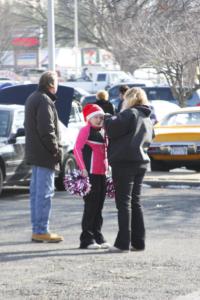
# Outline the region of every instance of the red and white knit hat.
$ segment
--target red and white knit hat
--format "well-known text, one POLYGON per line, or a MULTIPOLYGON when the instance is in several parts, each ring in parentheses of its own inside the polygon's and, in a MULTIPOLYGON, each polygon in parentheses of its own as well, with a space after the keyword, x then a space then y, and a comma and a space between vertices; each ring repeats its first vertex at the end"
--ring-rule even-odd
POLYGON ((105 114, 101 107, 96 104, 88 104, 86 105, 85 105, 82 112, 83 112, 84 120, 87 121, 91 118, 95 116, 96 115, 103 115, 105 114))

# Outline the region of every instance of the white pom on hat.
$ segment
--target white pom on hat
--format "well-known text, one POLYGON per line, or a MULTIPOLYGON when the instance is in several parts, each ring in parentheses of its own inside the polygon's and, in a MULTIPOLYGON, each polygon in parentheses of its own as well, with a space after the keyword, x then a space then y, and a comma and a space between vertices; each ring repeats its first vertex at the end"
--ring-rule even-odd
POLYGON ((95 116, 96 115, 105 115, 105 114, 102 108, 96 104, 88 104, 84 106, 83 111, 84 120, 87 121, 91 118, 95 116))

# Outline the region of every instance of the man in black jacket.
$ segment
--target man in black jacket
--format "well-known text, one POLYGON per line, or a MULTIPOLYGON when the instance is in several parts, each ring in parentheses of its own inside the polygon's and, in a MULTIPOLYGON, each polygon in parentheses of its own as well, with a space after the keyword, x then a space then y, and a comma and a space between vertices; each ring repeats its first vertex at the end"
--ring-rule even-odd
POLYGON ((30 201, 31 211, 32 233, 32 241, 41 242, 59 242, 63 240, 63 237, 49 232, 49 218, 51 206, 51 200, 54 194, 54 178, 56 165, 61 161, 62 151, 59 143, 60 137, 58 125, 58 118, 55 106, 56 94, 58 86, 57 74, 52 71, 43 72, 39 82, 38 90, 31 94, 27 100, 25 106, 25 122, 26 144, 25 150, 26 160, 28 164, 32 165, 32 174, 30 188, 30 201))
POLYGON ((131 250, 145 250, 145 229, 142 209, 140 201, 142 184, 149 160, 147 153, 147 150, 153 136, 153 127, 150 118, 151 111, 149 105, 145 92, 139 88, 131 88, 125 94, 125 98, 122 111, 114 117, 108 117, 105 121, 105 128, 109 139, 108 154, 108 159, 112 169, 112 175, 115 188, 115 198, 118 211, 118 221, 119 229, 114 246, 109 250, 112 252, 128 252, 131 244, 131 250))

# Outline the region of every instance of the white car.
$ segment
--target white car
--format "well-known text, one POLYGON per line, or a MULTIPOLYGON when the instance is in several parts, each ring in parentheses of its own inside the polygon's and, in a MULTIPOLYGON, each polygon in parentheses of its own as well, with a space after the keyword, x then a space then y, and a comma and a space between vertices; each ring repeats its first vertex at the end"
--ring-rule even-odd
POLYGON ((82 128, 85 124, 84 120, 83 115, 80 110, 80 106, 75 102, 72 102, 72 107, 69 120, 68 127, 67 127, 60 121, 59 120, 59 125, 61 132, 61 142, 63 146, 68 146, 68 152, 71 153, 72 153, 75 143, 77 135, 78 135, 80 128, 82 128))
MULTIPOLYGON (((24 159, 25 143, 24 120, 24 105, 0 105, 0 175, 0 195, 4 185, 25 185, 29 183, 31 172, 31 168, 26 164, 24 159)), ((61 168, 60 172, 56 172, 55 185, 58 190, 64 190, 63 179, 65 174, 76 168, 76 163, 73 154, 73 150, 76 139, 80 129, 85 124, 81 114, 76 103, 72 102, 72 106, 69 123, 67 128, 60 120, 59 122, 61 133, 61 142, 63 146, 63 160, 61 163, 61 168)))
POLYGON ((177 104, 169 102, 170 101, 160 100, 152 100, 154 101, 150 101, 150 103, 153 108, 154 112, 157 122, 159 122, 169 113, 176 111, 180 108, 177 104))

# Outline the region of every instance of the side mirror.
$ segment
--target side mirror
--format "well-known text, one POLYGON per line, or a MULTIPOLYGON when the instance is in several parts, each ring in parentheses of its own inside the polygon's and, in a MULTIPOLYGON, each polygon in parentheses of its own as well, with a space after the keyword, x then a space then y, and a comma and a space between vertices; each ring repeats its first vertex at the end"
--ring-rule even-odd
POLYGON ((15 136, 16 137, 20 137, 25 136, 25 129, 23 128, 18 128, 16 133, 15 136))
POLYGON ((16 143, 16 139, 17 137, 21 137, 25 136, 25 129, 23 128, 18 128, 16 133, 11 135, 8 141, 9 144, 15 144, 16 143))

